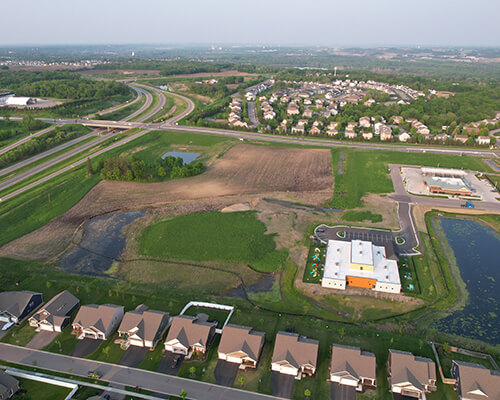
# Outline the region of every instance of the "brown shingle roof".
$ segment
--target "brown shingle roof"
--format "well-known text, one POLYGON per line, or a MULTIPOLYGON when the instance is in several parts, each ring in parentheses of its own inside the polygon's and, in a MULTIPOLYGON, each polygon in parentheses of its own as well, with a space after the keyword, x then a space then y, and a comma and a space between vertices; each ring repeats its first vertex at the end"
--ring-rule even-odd
POLYGON ((90 304, 92 305, 85 305, 80 308, 73 322, 73 325, 77 324, 84 329, 93 327, 94 328, 101 332, 105 332, 109 329, 111 324, 113 321, 113 317, 117 309, 123 310, 123 306, 109 304, 101 305, 90 304))
POLYGON ((32 317, 38 321, 46 320, 53 323, 52 318, 57 317, 63 318, 69 316, 72 312, 79 304, 79 300, 67 290, 64 291, 55 296, 40 310, 32 317))
POLYGON ((330 367, 330 372, 335 374, 337 373, 346 372, 357 379, 363 378, 376 379, 376 359, 374 354, 363 351, 359 348, 355 347, 339 345, 334 344, 332 347, 332 355, 330 367))
POLYGON ((153 310, 149 310, 144 306, 138 306, 135 310, 126 312, 117 332, 137 335, 140 338, 147 341, 154 341, 155 338, 159 330, 169 317, 169 313, 153 310))
POLYGON ((272 359, 272 363, 277 363, 285 361, 297 368, 307 364, 316 367, 319 344, 319 341, 303 337, 293 333, 283 332, 279 332, 276 336, 276 340, 272 359))
POLYGON ((182 315, 173 317, 171 326, 168 334, 166 340, 167 343, 172 340, 176 339, 183 345, 188 348, 197 343, 207 346, 211 333, 217 324, 216 322, 202 322, 197 317, 182 315))
POLYGON ((225 354, 230 354, 236 352, 245 352, 252 360, 257 361, 264 342, 264 333, 260 332, 251 332, 253 328, 228 324, 223 331, 218 351, 225 354))
POLYGON ((435 363, 431 359, 422 357, 414 356, 412 353, 389 349, 389 353, 391 369, 391 385, 408 382, 422 391, 424 385, 428 385, 430 380, 436 380, 436 376, 435 363))
POLYGON ((485 399, 492 400, 500 400, 500 372, 490 370, 483 366, 478 364, 455 361, 452 362, 457 365, 460 379, 459 380, 458 392, 462 397, 473 400, 481 400, 485 399))

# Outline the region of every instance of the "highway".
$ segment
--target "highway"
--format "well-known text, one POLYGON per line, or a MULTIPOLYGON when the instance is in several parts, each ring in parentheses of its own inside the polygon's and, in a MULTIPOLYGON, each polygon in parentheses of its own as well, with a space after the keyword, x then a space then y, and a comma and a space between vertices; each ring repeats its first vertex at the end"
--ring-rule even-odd
POLYGON ((101 380, 112 384, 135 387, 139 387, 158 394, 178 396, 182 390, 186 390, 188 399, 199 400, 267 400, 276 399, 276 397, 208 383, 150 371, 74 357, 25 348, 4 343, 0 343, 0 359, 8 362, 31 367, 35 364, 38 368, 60 373, 67 373, 70 369, 73 376, 87 377, 87 371, 98 371, 102 376, 101 380))
MULTIPOLYGON (((7 151, 11 150, 20 145, 24 143, 25 143, 33 138, 40 136, 51 131, 56 127, 52 126, 47 128, 27 136, 25 138, 21 139, 10 145, 6 146, 1 149, 0 150, 0 155, 7 152, 7 151)), ((11 118, 12 121, 15 118, 11 118)))
MULTIPOLYGON (((121 132, 117 131, 110 134, 101 136, 96 139, 76 148, 69 151, 43 163, 31 169, 13 177, 1 183, 0 184, 0 190, 4 190, 24 180, 69 158, 86 150, 94 147, 106 140, 115 136, 121 132)), ((86 135, 88 137, 94 135, 94 131, 93 133, 86 135)), ((4 199, 8 196, 4 196, 3 199, 4 199)))
POLYGON ((91 137, 96 135, 99 130, 95 130, 87 134, 76 138, 46 151, 38 154, 34 156, 15 164, 0 170, 0 177, 11 173, 19 169, 36 161, 44 158, 50 155, 58 152, 64 149, 72 146, 91 137))

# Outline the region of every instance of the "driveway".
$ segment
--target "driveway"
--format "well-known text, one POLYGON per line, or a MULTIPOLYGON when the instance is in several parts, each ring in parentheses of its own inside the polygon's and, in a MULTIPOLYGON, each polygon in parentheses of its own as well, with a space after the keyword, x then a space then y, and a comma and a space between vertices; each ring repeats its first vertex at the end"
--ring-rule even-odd
POLYGON ((71 354, 72 356, 79 357, 83 358, 91 354, 95 351, 96 351, 99 346, 99 345, 103 343, 101 340, 97 340, 89 338, 85 338, 79 342, 71 354))
POLYGON ((184 355, 178 355, 172 352, 165 351, 156 371, 162 373, 170 375, 177 375, 184 359, 184 355), (175 368, 172 368, 173 361, 176 356, 180 357, 175 368))
POLYGON ((118 363, 120 365, 131 367, 137 367, 147 355, 150 349, 136 346, 130 346, 125 352, 118 363))
POLYGON ((224 360, 219 360, 215 368, 214 374, 217 384, 223 386, 232 387, 234 383, 239 367, 239 364, 228 362, 224 360))
POLYGON ((401 395, 402 394, 393 393, 393 399, 396 400, 415 400, 415 398, 407 396, 401 395))
POLYGON ((282 374, 276 371, 271 371, 271 380, 270 384, 273 395, 278 397, 291 399, 293 395, 293 392, 295 377, 291 375, 282 374))
POLYGON ((38 350, 43 348, 51 343, 56 337, 59 333, 57 332, 41 331, 35 335, 32 339, 26 346, 27 348, 36 349, 38 350))
POLYGON ((356 391, 354 387, 345 385, 342 385, 338 383, 332 383, 331 394, 331 399, 334 400, 356 400, 356 391))

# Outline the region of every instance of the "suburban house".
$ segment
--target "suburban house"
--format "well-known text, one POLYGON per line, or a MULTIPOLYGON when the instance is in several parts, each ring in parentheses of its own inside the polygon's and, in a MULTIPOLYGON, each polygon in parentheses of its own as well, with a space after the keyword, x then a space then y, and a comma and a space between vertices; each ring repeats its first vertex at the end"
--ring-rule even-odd
POLYGON ((287 114, 290 115, 298 115, 300 112, 298 107, 296 103, 292 102, 288 104, 287 109, 287 114))
POLYGON ((256 368, 262 349, 264 342, 264 333, 260 332, 255 332, 249 327, 228 324, 224 327, 218 351, 218 358, 233 363, 239 364, 241 369, 252 368, 256 368))
POLYGON ((469 137, 468 135, 456 134, 454 140, 460 142, 464 144, 466 143, 469 137))
POLYGON ((367 386, 372 387, 376 387, 376 359, 374 354, 363 351, 359 348, 334 344, 332 347, 332 356, 330 366, 330 381, 344 385, 355 387, 357 391, 362 391, 367 386))
POLYGON ((410 134, 406 133, 408 132, 402 132, 404 133, 400 133, 398 139, 402 142, 406 142, 411 138, 410 134))
POLYGON ((47 303, 29 319, 30 326, 35 327, 39 330, 61 332, 69 324, 71 315, 76 311, 80 304, 79 300, 73 295, 69 291, 65 290, 54 297, 47 303))
POLYGON ((139 305, 135 310, 126 312, 118 329, 119 336, 126 338, 129 345, 140 347, 146 347, 153 350, 158 342, 163 336, 169 325, 170 319, 169 314, 165 312, 150 310, 144 305, 139 305))
POLYGON ((42 304, 42 294, 29 291, 9 291, 0 293, 0 322, 17 324, 33 311, 40 305, 42 304))
POLYGON ((388 372, 388 379, 391 392, 418 399, 425 399, 425 394, 436 390, 436 370, 434 361, 427 358, 415 356, 412 353, 389 349, 388 372))
POLYGON ((392 130, 389 126, 383 125, 379 128, 380 138, 382 141, 391 140, 392 138, 392 130))
POLYGON ((165 342, 165 350, 179 354, 188 355, 192 352, 205 354, 211 340, 215 333, 216 322, 209 322, 207 314, 200 314, 195 317, 184 315, 173 317, 170 329, 165 342))
POLYGON ((373 137, 373 133, 370 131, 366 131, 368 132, 363 132, 362 135, 363 139, 367 140, 371 140, 373 137))
POLYGON ((321 129, 320 129, 316 126, 314 126, 310 129, 309 134, 312 135, 320 135, 321 133, 321 129))
POLYGON ((301 379, 302 374, 312 375, 316 372, 318 352, 319 345, 319 341, 306 338, 295 333, 281 332, 277 333, 271 364, 272 371, 276 371, 283 374, 296 376, 296 379, 301 379))
POLYGON ((291 133, 294 134, 304 135, 305 134, 305 130, 304 125, 298 124, 297 125, 291 128, 291 133))
POLYGON ((324 287, 340 290, 345 290, 347 286, 369 289, 376 291, 392 293, 400 293, 401 289, 401 285, 397 260, 392 243, 388 243, 384 246, 377 246, 368 241, 355 240, 351 241, 333 240, 328 240, 327 247, 324 271, 321 284, 324 287))
POLYGON ((19 389, 19 383, 16 379, 11 376, 7 374, 2 370, 0 370, 0 400, 6 400, 11 398, 19 389))
POLYGON ((476 143, 480 145, 489 145, 491 141, 491 138, 488 136, 478 136, 476 139, 476 143))
POLYGON ((487 369, 486 367, 477 364, 458 361, 453 361, 451 371, 451 375, 456 381, 455 387, 461 400, 495 400, 500 399, 500 372, 487 369))
POLYGON ((366 117, 361 117, 359 120, 359 126, 362 127, 369 128, 371 125, 370 117, 364 116, 366 117))
POLYGON ((111 304, 99 305, 92 304, 83 306, 79 310, 72 324, 73 330, 80 338, 89 338, 99 340, 107 340, 112 332, 114 331, 122 319, 124 314, 124 308, 125 307, 111 304))
POLYGON ((404 122, 404 118, 401 116, 393 116, 392 119, 394 124, 400 125, 401 124, 404 122))

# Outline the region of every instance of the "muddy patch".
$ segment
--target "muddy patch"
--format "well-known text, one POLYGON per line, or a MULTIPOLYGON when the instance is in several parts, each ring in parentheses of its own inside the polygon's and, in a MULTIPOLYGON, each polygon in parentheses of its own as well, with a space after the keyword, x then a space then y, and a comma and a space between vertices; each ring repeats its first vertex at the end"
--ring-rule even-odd
POLYGON ((275 279, 274 275, 267 275, 259 280, 253 284, 246 287, 246 290, 241 287, 241 286, 231 290, 226 295, 232 297, 237 297, 241 298, 246 299, 246 294, 252 294, 270 292, 273 288, 274 283, 275 279))
POLYGON ((124 213, 110 214, 91 219, 84 224, 82 228, 82 237, 78 244, 63 255, 60 261, 61 268, 66 272, 77 273, 88 275, 106 275, 106 271, 110 269, 113 263, 120 255, 124 249, 126 240, 124 230, 128 225, 138 218, 144 215, 146 211, 137 211, 124 213))

